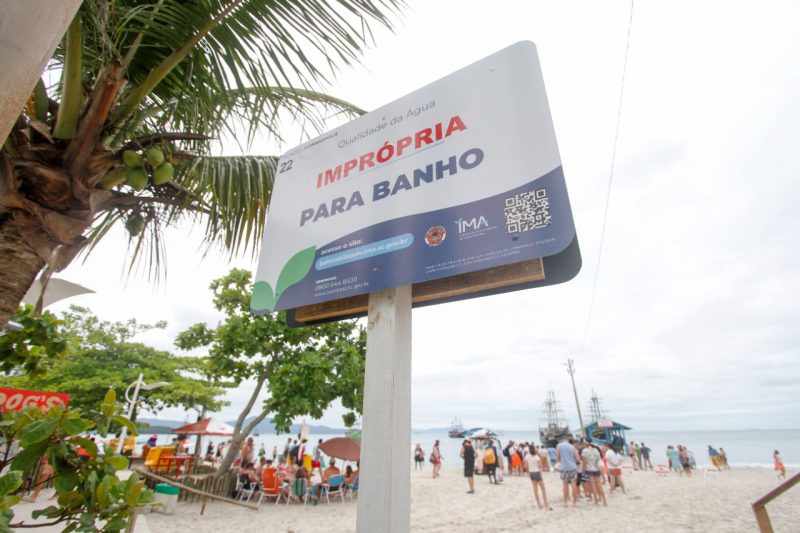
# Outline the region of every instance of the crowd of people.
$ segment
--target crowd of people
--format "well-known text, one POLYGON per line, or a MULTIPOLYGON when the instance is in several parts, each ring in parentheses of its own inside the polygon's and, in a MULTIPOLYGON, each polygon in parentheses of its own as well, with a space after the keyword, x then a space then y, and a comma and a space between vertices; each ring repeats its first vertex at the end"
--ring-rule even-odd
POLYGON ((571 500, 575 507, 581 494, 596 505, 607 505, 606 494, 603 486, 607 484, 612 494, 618 487, 625 494, 625 488, 622 476, 622 456, 608 445, 598 446, 589 439, 576 440, 567 437, 554 448, 546 448, 526 442, 518 443, 511 441, 501 450, 506 461, 502 463, 493 440, 481 440, 478 447, 473 446, 472 439, 468 438, 463 441, 460 454, 464 464, 464 474, 468 484, 467 494, 475 494, 474 476, 476 472, 486 473, 491 485, 502 482, 503 463, 509 476, 526 475, 530 478, 534 499, 538 508, 552 510, 543 478, 543 472, 558 471, 562 484, 562 502, 566 507, 571 500))
MULTIPOLYGON (((239 481, 235 497, 241 498, 245 496, 249 499, 254 494, 263 493, 268 496, 305 501, 306 495, 316 504, 326 492, 340 491, 343 496, 347 491, 356 492, 358 487, 359 463, 356 461, 356 469, 347 464, 343 473, 334 458, 326 458, 320 449, 322 438, 313 449, 309 450, 306 438, 294 439, 290 437, 280 455, 275 445, 270 458, 262 444, 258 452, 258 460, 255 453, 253 438, 249 438, 241 448, 237 460, 239 481), (295 488, 297 480, 302 480, 299 489, 295 488)), ((224 448, 225 443, 219 443, 216 455, 223 456, 220 447, 224 448)))

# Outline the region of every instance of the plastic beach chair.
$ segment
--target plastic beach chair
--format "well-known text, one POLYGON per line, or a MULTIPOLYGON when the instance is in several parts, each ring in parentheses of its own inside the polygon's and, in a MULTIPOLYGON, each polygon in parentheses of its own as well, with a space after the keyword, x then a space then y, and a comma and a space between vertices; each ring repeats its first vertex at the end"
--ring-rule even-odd
POLYGON ((275 498, 275 503, 277 504, 283 496, 289 497, 288 488, 283 485, 279 479, 276 472, 273 471, 271 475, 264 474, 263 481, 262 492, 257 503, 259 505, 264 498, 275 498))
POLYGON ((327 503, 330 503, 330 495, 340 496, 343 504, 344 502, 344 491, 345 487, 343 475, 334 475, 329 478, 328 482, 322 485, 322 491, 326 498, 327 503))
POLYGON ((359 488, 359 476, 357 476, 354 481, 354 482, 345 486, 346 491, 352 502, 354 495, 357 496, 359 488))
POLYGON ((303 478, 297 478, 292 481, 291 491, 286 500, 287 506, 293 498, 297 498, 298 500, 302 500, 303 504, 305 505, 311 492, 311 488, 307 485, 307 480, 303 478))
POLYGON ((239 481, 239 487, 236 500, 237 499, 241 501, 249 501, 250 499, 259 488, 258 484, 252 482, 247 474, 241 474, 239 481))

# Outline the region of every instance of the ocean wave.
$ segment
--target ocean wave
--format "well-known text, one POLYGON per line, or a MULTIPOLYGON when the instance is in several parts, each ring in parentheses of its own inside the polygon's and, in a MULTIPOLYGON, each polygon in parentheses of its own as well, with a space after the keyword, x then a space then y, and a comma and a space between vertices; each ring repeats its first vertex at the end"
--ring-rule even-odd
MULTIPOLYGON (((767 469, 771 470, 775 468, 773 463, 749 463, 743 462, 741 463, 730 463, 731 468, 736 469, 767 469)), ((793 469, 800 468, 800 463, 785 463, 784 465, 786 469, 793 469)))

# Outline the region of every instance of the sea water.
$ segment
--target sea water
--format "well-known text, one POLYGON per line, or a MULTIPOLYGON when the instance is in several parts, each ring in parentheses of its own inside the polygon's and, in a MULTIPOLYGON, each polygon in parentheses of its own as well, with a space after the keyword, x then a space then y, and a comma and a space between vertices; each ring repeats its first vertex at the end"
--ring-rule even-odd
MULTIPOLYGON (((693 453, 698 467, 701 468, 710 464, 707 452, 707 445, 711 445, 718 450, 721 446, 727 454, 729 465, 734 468, 773 468, 772 454, 776 449, 780 451, 783 462, 788 469, 800 468, 800 429, 782 430, 731 430, 709 431, 626 431, 627 441, 644 442, 651 450, 651 463, 656 464, 666 464, 666 445, 684 445, 693 453)), ((443 467, 447 469, 462 468, 463 464, 459 454, 463 439, 448 438, 446 430, 439 434, 426 431, 412 432, 410 450, 419 442, 424 451, 426 459, 425 465, 427 470, 431 466, 428 460, 435 441, 439 440, 441 454, 444 458, 443 467)), ((272 454, 273 447, 277 447, 277 454, 282 453, 289 435, 266 434, 254 437, 256 455, 262 443, 269 458, 272 454)), ((508 441, 539 443, 538 430, 526 431, 501 431, 498 437, 504 447, 508 441)), ((312 434, 307 445, 309 454, 319 440, 345 436, 341 433, 312 434)), ((204 455, 210 438, 216 449, 216 444, 229 439, 225 437, 205 437, 200 444, 204 455)), ((158 444, 169 444, 175 435, 158 435, 158 444)), ((142 445, 150 435, 144 429, 136 442, 142 445)), ((190 437, 187 442, 193 450, 197 437, 190 437)), ((292 435, 293 440, 298 435, 292 435)))

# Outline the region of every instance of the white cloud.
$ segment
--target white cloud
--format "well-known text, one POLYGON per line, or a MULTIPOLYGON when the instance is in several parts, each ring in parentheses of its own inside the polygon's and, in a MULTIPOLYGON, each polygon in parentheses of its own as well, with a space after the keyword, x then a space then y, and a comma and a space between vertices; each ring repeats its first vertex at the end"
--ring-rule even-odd
MULTIPOLYGON (((583 404, 595 388, 615 418, 640 429, 798 427, 800 416, 789 409, 796 396, 800 347, 796 325, 800 296, 800 221, 795 206, 800 190, 797 148, 800 144, 800 79, 795 64, 800 51, 798 4, 791 2, 636 3, 617 158, 598 287, 585 350, 579 354, 597 262, 630 2, 494 2, 489 10, 482 2, 415 2, 394 34, 377 32, 377 47, 365 56, 364 68, 342 73, 329 91, 369 109, 377 107, 516 41, 533 39, 539 50, 583 256, 584 270, 568 284, 415 310, 413 326, 413 426, 444 426, 456 415, 468 426, 483 425, 511 429, 530 429, 538 425, 539 408, 548 387, 554 388, 575 427, 572 393, 563 363, 573 357, 578 367, 576 378, 583 404)), ((94 288, 98 294, 73 299, 109 319, 168 319, 171 327, 163 337, 148 337, 157 347, 170 348, 175 332, 197 321, 219 320, 210 303, 209 282, 234 265, 217 252, 200 261, 198 232, 187 239, 180 229, 169 234, 169 278, 155 289, 139 278, 120 282, 121 234, 111 235, 88 264, 72 266, 65 276, 94 288)), ((324 422, 339 426, 341 409, 333 408, 324 422)), ((229 395, 235 405, 244 401, 246 389, 229 395)), ((255 144, 261 153, 275 148, 267 141, 255 144)))

